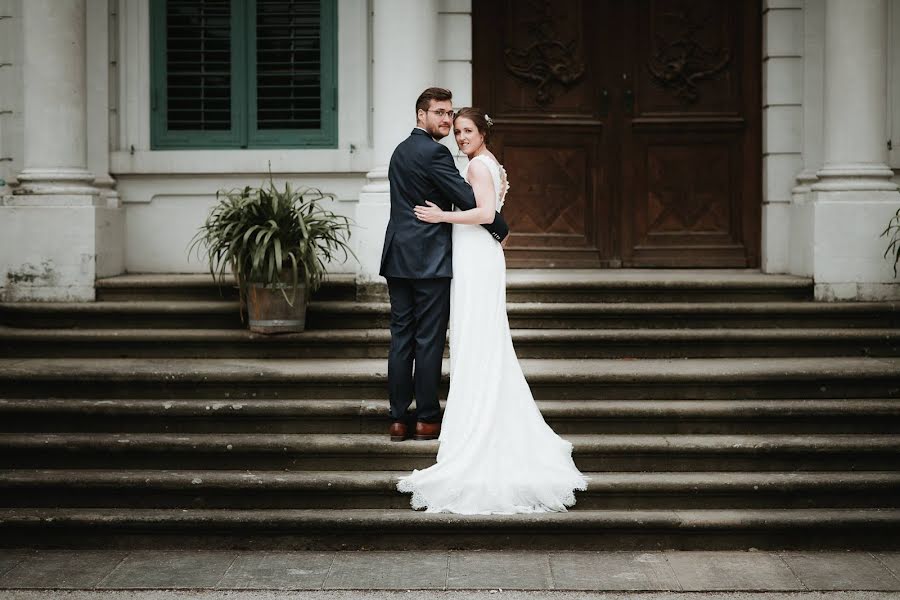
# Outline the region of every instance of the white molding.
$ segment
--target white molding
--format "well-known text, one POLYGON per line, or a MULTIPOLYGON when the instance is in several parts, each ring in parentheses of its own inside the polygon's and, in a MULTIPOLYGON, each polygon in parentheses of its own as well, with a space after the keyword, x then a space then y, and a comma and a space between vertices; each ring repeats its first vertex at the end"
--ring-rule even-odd
POLYGON ((803 5, 803 0, 765 0, 764 5, 763 12, 771 10, 801 8, 803 5))
POLYGON ((271 166, 272 173, 366 173, 372 161, 372 148, 317 150, 291 149, 181 150, 134 151, 136 152, 118 151, 111 154, 111 173, 116 176, 140 175, 199 174, 265 174, 271 166))
POLYGON ((803 31, 802 10, 796 7, 771 9, 763 12, 763 58, 774 57, 802 57, 803 31))
POLYGON ((273 170, 298 173, 327 172, 366 172, 373 167, 369 128, 370 114, 369 17, 366 5, 355 0, 338 0, 338 149, 168 150, 150 150, 150 41, 149 4, 143 0, 119 0, 120 46, 119 143, 111 158, 111 172, 117 175, 183 173, 265 173, 268 169, 268 160, 272 160, 273 170))
POLYGON ((439 0, 438 5, 438 9, 439 13, 444 14, 460 13, 463 14, 470 14, 472 9, 471 6, 473 0, 439 0))

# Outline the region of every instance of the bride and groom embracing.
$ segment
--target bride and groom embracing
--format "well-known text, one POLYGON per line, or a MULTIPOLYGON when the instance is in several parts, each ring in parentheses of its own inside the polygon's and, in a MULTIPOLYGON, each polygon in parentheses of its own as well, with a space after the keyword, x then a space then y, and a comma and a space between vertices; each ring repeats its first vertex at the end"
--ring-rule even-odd
POLYGON ((541 416, 514 352, 506 310, 506 268, 502 244, 510 231, 500 213, 508 187, 506 172, 486 146, 492 121, 478 108, 465 108, 454 114, 450 90, 429 87, 416 99, 416 129, 394 150, 389 167, 391 209, 379 273, 387 279, 391 306, 391 340, 388 371, 392 441, 440 439, 437 463, 400 479, 398 491, 412 493, 412 508, 463 514, 493 514, 562 511, 575 503, 574 491, 586 489, 587 481, 572 462, 572 445, 555 434, 541 416), (450 387, 442 421, 438 395, 442 358, 448 322, 450 329, 450 387), (448 149, 436 141, 448 136, 452 127, 459 148, 470 158, 462 178, 448 149), (416 412, 407 412, 415 396, 416 412))

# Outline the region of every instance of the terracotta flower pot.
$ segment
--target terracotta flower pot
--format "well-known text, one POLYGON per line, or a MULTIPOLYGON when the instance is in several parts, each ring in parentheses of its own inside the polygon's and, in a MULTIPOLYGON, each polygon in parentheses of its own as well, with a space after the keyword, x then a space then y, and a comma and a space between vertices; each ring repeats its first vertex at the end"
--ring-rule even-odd
POLYGON ((305 285, 298 284, 296 294, 292 294, 291 284, 283 283, 272 286, 268 286, 258 283, 250 283, 247 292, 248 304, 247 308, 248 314, 249 328, 252 332, 268 334, 303 332, 305 327, 306 302, 305 285), (293 307, 288 301, 293 301, 293 307))

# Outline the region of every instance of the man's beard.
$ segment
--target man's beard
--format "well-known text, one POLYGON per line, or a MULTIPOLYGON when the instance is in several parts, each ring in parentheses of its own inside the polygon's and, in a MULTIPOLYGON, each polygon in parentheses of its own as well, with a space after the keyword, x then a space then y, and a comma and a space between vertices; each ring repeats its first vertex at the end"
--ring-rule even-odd
POLYGON ((427 130, 429 134, 435 141, 439 141, 449 135, 449 130, 447 134, 442 133, 439 128, 435 128, 432 132, 427 130))

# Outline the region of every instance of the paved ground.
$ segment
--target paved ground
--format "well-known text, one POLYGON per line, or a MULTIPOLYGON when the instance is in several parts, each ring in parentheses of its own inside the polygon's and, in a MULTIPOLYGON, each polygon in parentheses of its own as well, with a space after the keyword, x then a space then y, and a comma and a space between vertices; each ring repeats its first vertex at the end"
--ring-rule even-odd
POLYGON ((899 592, 762 592, 683 592, 645 593, 533 591, 371 591, 299 591, 293 592, 277 591, 45 591, 22 590, 18 591, 0 591, 0 600, 350 600, 895 600, 900 597, 899 592))
MULTIPOLYGON (((900 552, 729 552, 676 551, 654 552, 516 552, 460 551, 388 552, 303 552, 52 550, 0 550, 0 598, 69 598, 73 600, 92 598, 182 598, 178 594, 160 595, 150 590, 195 590, 188 597, 205 598, 438 598, 525 597, 582 598, 573 591, 644 592, 639 598, 755 598, 753 594, 708 594, 714 592, 767 592, 763 598, 900 598, 900 552), (211 590, 308 590, 315 593, 281 595, 274 593, 228 594, 211 590), (365 590, 380 593, 343 595, 339 590, 365 590), (461 595, 453 590, 481 590, 485 593, 461 595), (886 595, 862 595, 862 591, 894 592, 886 595), (80 594, 64 594, 59 590, 82 590, 80 594), (847 595, 818 593, 834 591, 853 592, 847 595), (512 591, 531 591, 523 596, 512 591), (53 590, 52 596, 39 590, 53 590)), ((629 597, 612 593, 604 598, 629 597)))

